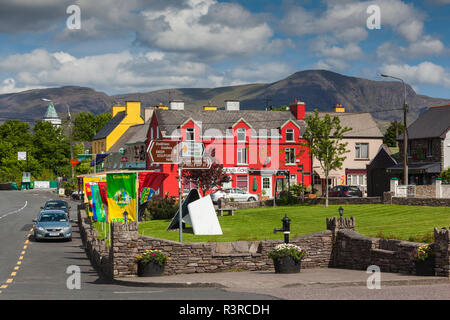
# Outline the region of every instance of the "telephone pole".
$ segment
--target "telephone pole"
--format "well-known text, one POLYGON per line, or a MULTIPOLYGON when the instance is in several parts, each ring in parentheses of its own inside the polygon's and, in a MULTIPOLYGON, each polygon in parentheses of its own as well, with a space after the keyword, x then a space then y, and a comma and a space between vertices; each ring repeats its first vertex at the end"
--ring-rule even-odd
POLYGON ((408 154, 408 143, 407 122, 407 116, 408 108, 406 98, 406 85, 404 81, 400 78, 384 74, 381 74, 382 77, 386 77, 401 81, 403 83, 404 91, 403 113, 403 122, 404 126, 403 135, 403 157, 404 175, 403 179, 404 185, 408 185, 409 184, 408 179, 408 166, 407 162, 408 154))

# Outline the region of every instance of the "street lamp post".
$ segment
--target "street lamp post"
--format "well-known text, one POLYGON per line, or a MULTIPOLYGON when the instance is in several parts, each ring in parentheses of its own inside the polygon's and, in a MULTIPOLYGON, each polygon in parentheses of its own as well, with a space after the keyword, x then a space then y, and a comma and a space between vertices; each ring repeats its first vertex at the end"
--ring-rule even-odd
POLYGON ((384 74, 381 74, 382 77, 390 78, 401 81, 403 83, 404 89, 404 95, 403 114, 404 112, 403 119, 404 124, 403 137, 403 153, 404 155, 403 160, 404 172, 404 176, 403 180, 405 185, 408 185, 408 168, 407 159, 408 155, 407 152, 408 144, 407 123, 407 113, 408 109, 406 99, 406 85, 404 81, 400 78, 384 74))

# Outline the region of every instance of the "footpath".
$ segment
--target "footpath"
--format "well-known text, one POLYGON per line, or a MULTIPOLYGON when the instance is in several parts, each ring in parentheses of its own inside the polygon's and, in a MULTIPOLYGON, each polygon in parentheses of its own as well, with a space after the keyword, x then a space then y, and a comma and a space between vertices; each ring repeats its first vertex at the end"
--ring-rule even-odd
MULTIPOLYGON (((365 271, 359 270, 338 269, 332 268, 321 268, 319 269, 303 269, 300 273, 292 274, 275 274, 275 272, 266 271, 242 272, 200 273, 150 277, 128 277, 118 278, 114 280, 115 283, 128 286, 151 287, 192 288, 222 288, 245 289, 261 289, 299 287, 324 288, 359 286, 366 287, 370 276, 369 283, 375 284, 371 275, 365 271)), ((380 273, 380 286, 387 286, 421 285, 440 284, 450 284, 450 279, 442 277, 424 276, 407 275, 395 273, 380 273)))

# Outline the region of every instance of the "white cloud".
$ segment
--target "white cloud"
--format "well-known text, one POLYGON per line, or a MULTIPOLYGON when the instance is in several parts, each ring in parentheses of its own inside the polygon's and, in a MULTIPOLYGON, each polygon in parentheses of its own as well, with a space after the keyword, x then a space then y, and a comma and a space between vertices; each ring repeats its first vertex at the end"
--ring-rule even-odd
POLYGON ((398 45, 390 41, 384 43, 377 48, 377 57, 384 61, 391 63, 400 60, 411 59, 415 59, 424 57, 428 57, 436 55, 440 55, 446 52, 446 49, 443 43, 439 39, 435 39, 430 36, 424 36, 416 42, 411 43, 406 47, 398 45))
POLYGON ((413 85, 421 84, 434 85, 440 85, 445 87, 450 88, 450 73, 443 67, 435 64, 431 62, 426 61, 421 63, 417 65, 412 66, 407 64, 393 64, 383 65, 380 69, 381 73, 383 73, 403 79, 404 81, 412 84, 413 85))
POLYGON ((366 9, 371 5, 378 5, 380 8, 382 28, 389 27, 408 41, 413 42, 420 38, 423 34, 424 20, 424 14, 411 4, 407 4, 399 0, 379 0, 377 1, 331 1, 327 3, 326 10, 320 14, 316 14, 298 6, 288 6, 286 15, 280 24, 280 29, 289 35, 298 36, 324 34, 332 34, 333 36, 345 41, 361 41, 367 38, 368 34, 376 31, 365 30, 368 16, 366 9))
POLYGON ((237 3, 220 3, 214 0, 189 0, 188 6, 179 8, 173 7, 168 7, 159 11, 151 10, 142 12, 144 23, 142 30, 137 31, 137 42, 148 47, 168 52, 189 53, 203 60, 218 60, 238 56, 250 56, 256 54, 273 53, 284 49, 291 42, 278 39, 273 41, 274 32, 266 22, 237 3))

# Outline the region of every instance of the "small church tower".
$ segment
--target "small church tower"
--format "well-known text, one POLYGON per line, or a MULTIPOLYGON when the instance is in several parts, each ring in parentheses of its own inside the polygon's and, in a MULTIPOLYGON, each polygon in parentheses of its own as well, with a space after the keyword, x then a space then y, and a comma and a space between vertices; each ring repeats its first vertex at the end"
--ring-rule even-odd
POLYGON ((46 113, 43 119, 44 121, 51 122, 54 126, 59 127, 61 126, 62 122, 61 118, 59 118, 59 117, 52 102, 50 102, 46 113))

